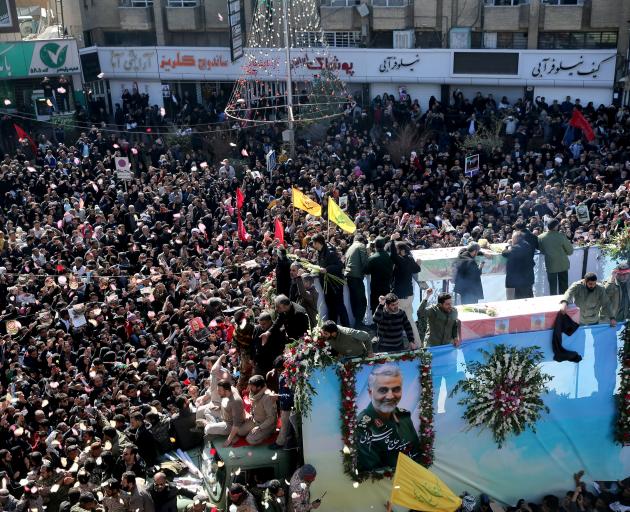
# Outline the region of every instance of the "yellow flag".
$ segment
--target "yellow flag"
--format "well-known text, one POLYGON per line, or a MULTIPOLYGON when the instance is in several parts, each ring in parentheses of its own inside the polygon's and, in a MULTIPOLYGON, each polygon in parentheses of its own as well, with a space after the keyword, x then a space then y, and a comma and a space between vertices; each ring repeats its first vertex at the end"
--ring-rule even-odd
POLYGON ((299 190, 293 187, 292 192, 292 199, 294 207, 305 211, 314 216, 320 217, 322 213, 321 205, 315 202, 299 190))
POLYGON ((337 225, 343 230, 351 234, 356 231, 356 227, 354 223, 348 216, 335 202, 332 198, 329 198, 328 203, 328 219, 337 225))
POLYGON ((462 500, 449 489, 438 477, 399 451, 390 502, 414 510, 421 510, 425 512, 453 512, 461 506, 462 500))

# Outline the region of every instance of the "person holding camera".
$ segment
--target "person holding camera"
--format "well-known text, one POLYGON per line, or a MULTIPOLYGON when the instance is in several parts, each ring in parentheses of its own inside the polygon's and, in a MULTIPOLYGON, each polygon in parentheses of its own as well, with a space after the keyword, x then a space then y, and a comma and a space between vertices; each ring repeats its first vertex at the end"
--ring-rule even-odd
POLYGON ((288 512, 307 512, 314 509, 318 509, 321 504, 321 498, 311 502, 310 487, 316 478, 317 472, 313 465, 306 464, 297 469, 290 480, 289 493, 290 498, 288 512))

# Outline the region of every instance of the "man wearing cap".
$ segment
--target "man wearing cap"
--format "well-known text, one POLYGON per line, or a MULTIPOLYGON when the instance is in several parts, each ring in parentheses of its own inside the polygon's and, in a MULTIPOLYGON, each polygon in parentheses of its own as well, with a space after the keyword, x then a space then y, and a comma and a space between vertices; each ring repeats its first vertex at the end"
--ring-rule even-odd
POLYGON ((289 495, 288 512, 307 512, 313 509, 319 508, 321 504, 321 500, 315 500, 311 503, 310 496, 310 487, 316 477, 317 473, 315 467, 309 464, 305 465, 297 469, 294 473, 290 481, 289 490, 289 495))
POLYGON ((611 327, 616 327, 617 322, 612 307, 612 305, 604 287, 597 283, 597 275, 591 272, 585 274, 583 279, 572 284, 565 293, 561 301, 561 312, 565 313, 567 308, 568 304, 573 303, 580 308, 580 325, 590 325, 599 323, 600 319, 600 315, 609 322, 611 327))
MULTIPOLYGON (((618 265, 611 275, 610 279, 603 283, 604 288, 611 303, 613 313, 617 321, 624 321, 630 318, 630 265, 626 262, 618 265)), ((602 311, 602 321, 606 321, 605 315, 606 311, 602 311)))

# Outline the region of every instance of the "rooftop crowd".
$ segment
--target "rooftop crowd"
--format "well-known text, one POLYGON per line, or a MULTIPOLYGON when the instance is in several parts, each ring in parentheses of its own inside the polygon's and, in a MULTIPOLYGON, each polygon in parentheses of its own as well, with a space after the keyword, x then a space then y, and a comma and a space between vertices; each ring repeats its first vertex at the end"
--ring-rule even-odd
MULTIPOLYGON (((574 245, 593 244, 629 227, 630 111, 626 108, 581 106, 579 100, 547 103, 544 98, 513 103, 480 94, 471 101, 456 92, 447 106, 432 98, 427 106, 402 95, 377 97, 363 108, 350 101, 343 116, 329 123, 322 143, 298 138, 294 158, 280 151, 281 129, 274 125, 255 128, 227 124, 195 127, 189 147, 145 130, 158 121, 141 121, 139 135, 130 141, 126 130, 116 131, 121 119, 87 127, 76 139, 52 142, 44 133, 33 142, 16 137, 10 117, 0 121, 4 157, 0 165, 0 398, 0 509, 27 511, 158 511, 172 511, 173 484, 151 470, 164 452, 177 448, 189 449, 219 431, 221 399, 237 402, 234 389, 247 398, 247 414, 235 403, 236 430, 222 430, 230 442, 241 436, 256 445, 274 433, 276 414, 288 429, 291 399, 278 376, 283 346, 317 321, 315 276, 287 258, 287 250, 344 278, 361 280, 370 270, 350 248, 357 243, 376 258, 392 258, 393 289, 387 279, 370 299, 377 320, 385 305, 410 311, 409 289, 400 275, 416 272, 410 251, 416 249, 509 241, 514 230, 542 235, 551 221, 574 245), (326 220, 291 207, 291 188, 296 186, 325 208, 327 198, 347 198, 347 212, 358 227, 355 238, 334 229, 328 242, 326 220), (457 143, 497 121, 503 124, 500 147, 479 147, 480 173, 464 177, 464 153, 457 143), (574 108, 582 109, 598 136, 591 144, 577 137, 563 144, 567 122, 574 108), (392 156, 404 125, 411 126, 420 135, 410 154, 392 156), (132 180, 117 179, 115 156, 128 156, 132 165, 132 180), (279 167, 270 176, 264 158, 271 148, 277 148, 279 167), (274 238, 276 218, 283 224, 286 250, 274 238), (237 220, 237 187, 243 191, 242 229, 237 220), (224 154, 216 154, 214 140, 233 143, 224 154), (269 295, 270 278, 279 295, 274 301, 269 295), (579 205, 585 205, 589 215, 577 217, 579 205), (135 479, 153 476, 146 488, 135 479)), ((619 490, 543 503, 542 512, 607 511, 611 502, 630 507, 628 485, 619 490)), ((324 336, 337 338, 338 353, 345 354, 343 327, 349 324, 338 295, 325 293, 329 313, 324 336)), ((314 467, 298 470, 290 484, 302 491, 298 501, 288 492, 289 511, 317 509, 299 484, 315 478, 314 467)), ((237 485, 229 495, 239 512, 257 510, 249 491, 237 485)), ((405 330, 408 341, 423 342, 415 324, 400 317, 396 328, 405 330)), ((191 111, 207 113, 194 119, 217 119, 216 104, 197 105, 189 99, 191 111)), ((360 302, 366 298, 352 297, 356 328, 363 328, 360 302)), ((192 511, 211 510, 204 498, 193 495, 192 511)), ((282 483, 271 485, 274 496, 282 497, 282 483)), ((289 439, 279 439, 277 445, 291 448, 289 439)), ((382 339, 385 348, 396 339, 382 339)))

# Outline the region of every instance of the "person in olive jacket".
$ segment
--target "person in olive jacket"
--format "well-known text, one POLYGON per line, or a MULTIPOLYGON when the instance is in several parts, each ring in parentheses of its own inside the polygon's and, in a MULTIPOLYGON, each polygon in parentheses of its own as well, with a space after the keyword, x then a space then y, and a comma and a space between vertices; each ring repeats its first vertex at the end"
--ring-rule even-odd
POLYGON ((480 246, 476 243, 471 243, 460 251, 456 264, 454 292, 460 295, 462 304, 475 304, 484 297, 481 277, 484 261, 478 266, 474 258, 479 254, 480 246))
POLYGON ((565 293, 568 288, 568 272, 570 265, 569 257, 573 252, 573 246, 564 233, 558 230, 560 223, 557 219, 552 219, 548 224, 548 231, 538 237, 540 252, 544 255, 546 269, 550 291, 550 295, 556 295, 565 293))

